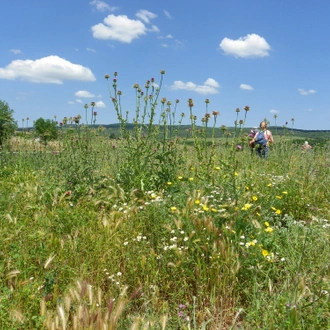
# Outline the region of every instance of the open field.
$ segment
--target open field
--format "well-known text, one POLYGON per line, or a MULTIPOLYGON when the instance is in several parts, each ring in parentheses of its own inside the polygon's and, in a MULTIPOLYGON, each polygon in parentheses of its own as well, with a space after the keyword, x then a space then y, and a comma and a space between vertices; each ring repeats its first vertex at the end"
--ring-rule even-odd
POLYGON ((198 131, 187 138, 168 137, 168 131, 123 131, 122 139, 110 139, 103 130, 85 128, 64 131, 57 140, 45 146, 24 135, 13 140, 3 148, 0 158, 1 198, 0 208, 1 226, 1 296, 0 329, 325 329, 329 328, 329 307, 330 275, 327 261, 330 256, 329 237, 330 233, 329 184, 329 143, 315 144, 311 152, 305 153, 290 136, 276 136, 268 161, 251 154, 243 133, 234 137, 213 139, 198 131))

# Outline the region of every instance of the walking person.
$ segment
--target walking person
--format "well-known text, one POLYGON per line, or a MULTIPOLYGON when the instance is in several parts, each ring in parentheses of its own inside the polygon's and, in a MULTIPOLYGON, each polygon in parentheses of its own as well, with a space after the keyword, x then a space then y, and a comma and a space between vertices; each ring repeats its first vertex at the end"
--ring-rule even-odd
POLYGON ((262 158, 268 158, 269 156, 269 144, 274 142, 273 136, 271 131, 267 129, 267 123, 263 120, 260 124, 260 130, 250 142, 250 145, 255 145, 255 149, 258 156, 262 158))

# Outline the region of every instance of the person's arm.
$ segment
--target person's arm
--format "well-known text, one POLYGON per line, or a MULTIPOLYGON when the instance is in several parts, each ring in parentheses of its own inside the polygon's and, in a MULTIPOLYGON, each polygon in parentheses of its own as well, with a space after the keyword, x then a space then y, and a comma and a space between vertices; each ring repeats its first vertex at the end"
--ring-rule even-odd
POLYGON ((274 143, 274 141, 271 131, 268 130, 267 133, 268 141, 272 143, 274 143))

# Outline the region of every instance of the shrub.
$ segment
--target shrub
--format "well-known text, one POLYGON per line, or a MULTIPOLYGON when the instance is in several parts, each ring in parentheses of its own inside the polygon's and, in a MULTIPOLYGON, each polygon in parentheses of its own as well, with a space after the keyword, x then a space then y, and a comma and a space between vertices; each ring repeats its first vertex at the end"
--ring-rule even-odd
POLYGON ((52 140, 57 139, 58 134, 57 129, 57 124, 55 121, 47 119, 47 120, 40 118, 35 122, 34 126, 36 130, 36 132, 44 143, 46 146, 48 142, 48 141, 52 140))
POLYGON ((5 141, 13 135, 15 131, 17 126, 15 121, 14 120, 13 116, 14 110, 11 109, 7 103, 1 100, 0 101, 0 147, 2 146, 5 141))

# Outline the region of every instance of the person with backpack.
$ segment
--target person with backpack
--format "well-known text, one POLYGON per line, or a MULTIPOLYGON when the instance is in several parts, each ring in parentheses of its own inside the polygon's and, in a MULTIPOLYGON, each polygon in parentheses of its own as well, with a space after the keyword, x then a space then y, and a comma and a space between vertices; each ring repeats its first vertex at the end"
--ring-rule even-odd
POLYGON ((270 143, 274 143, 274 139, 273 138, 271 130, 267 130, 267 123, 263 120, 260 124, 260 130, 250 142, 250 145, 255 145, 255 149, 258 156, 262 158, 268 158, 269 154, 269 145, 270 143))

